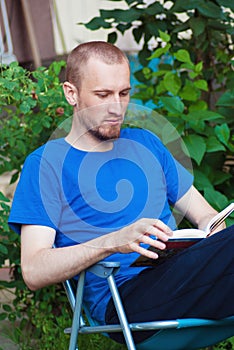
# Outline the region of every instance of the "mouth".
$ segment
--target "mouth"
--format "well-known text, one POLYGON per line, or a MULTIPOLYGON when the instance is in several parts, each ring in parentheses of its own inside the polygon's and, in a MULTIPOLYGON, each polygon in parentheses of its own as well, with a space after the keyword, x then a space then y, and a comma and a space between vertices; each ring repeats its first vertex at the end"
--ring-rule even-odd
POLYGON ((121 125, 123 121, 122 119, 109 119, 107 120, 106 121, 105 119, 104 124, 113 125, 113 126, 116 125, 121 125))

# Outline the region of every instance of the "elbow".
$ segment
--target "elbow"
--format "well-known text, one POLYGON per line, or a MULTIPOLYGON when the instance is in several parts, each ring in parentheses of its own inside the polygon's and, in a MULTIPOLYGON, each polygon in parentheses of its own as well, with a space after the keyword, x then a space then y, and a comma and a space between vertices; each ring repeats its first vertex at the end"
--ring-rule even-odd
POLYGON ((28 288, 32 291, 35 291, 41 288, 40 284, 37 282, 39 282, 37 278, 36 279, 36 274, 33 268, 34 267, 26 266, 22 264, 21 266, 22 274, 23 279, 28 288))

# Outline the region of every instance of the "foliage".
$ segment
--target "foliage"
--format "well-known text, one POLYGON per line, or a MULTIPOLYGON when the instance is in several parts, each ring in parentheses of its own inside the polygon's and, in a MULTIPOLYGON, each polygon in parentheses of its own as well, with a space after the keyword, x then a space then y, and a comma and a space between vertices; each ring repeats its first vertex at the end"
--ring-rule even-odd
MULTIPOLYGON (((0 90, 1 94, 0 107, 0 145, 0 175, 8 172, 12 174, 11 183, 16 181, 26 156, 32 151, 47 141, 53 133, 63 121, 72 115, 72 109, 65 100, 60 79, 61 69, 65 66, 65 62, 53 62, 49 68, 41 67, 34 71, 30 72, 20 66, 15 62, 8 66, 2 66, 0 73, 0 90)), ((11 198, 7 198, 4 194, 0 192, 0 230, 1 234, 0 251, 0 268, 7 267, 11 270, 11 281, 0 280, 0 289, 12 296, 12 303, 0 302, 0 321, 6 321, 8 326, 1 328, 4 336, 12 340, 22 350, 48 350, 56 348, 61 349, 67 349, 69 344, 69 336, 64 334, 63 330, 71 325, 71 313, 65 293, 61 285, 53 285, 34 292, 30 291, 25 284, 22 278, 20 263, 20 237, 10 229, 7 223, 10 210, 11 198)), ((89 349, 112 350, 124 348, 101 335, 81 336, 78 343, 84 348, 89 349)))
MULTIPOLYGON (((1 94, 0 105, 0 175, 8 172, 12 174, 11 183, 16 181, 26 156, 46 141, 59 123, 72 114, 72 110, 65 101, 59 76, 61 69, 65 66, 65 62, 53 62, 49 68, 41 67, 31 73, 14 62, 9 67, 2 66, 0 74, 0 90, 1 94)), ((0 320, 9 320, 13 326, 5 330, 5 334, 23 349, 51 349, 57 347, 67 348, 68 337, 65 337, 62 330, 70 325, 70 314, 65 295, 60 286, 52 286, 36 292, 29 291, 22 278, 20 264, 20 240, 18 235, 9 229, 7 222, 10 209, 10 198, 6 198, 0 191, 0 230, 1 234, 0 253, 0 268, 6 266, 11 269, 11 281, 0 281, 0 288, 12 294, 13 300, 12 304, 0 304, 0 320)))
POLYGON ((27 71, 16 62, 11 63, 9 67, 3 66, 0 73, 0 90, 1 94, 0 107, 0 127, 1 131, 0 138, 0 174, 9 171, 14 171, 12 182, 16 180, 26 156, 32 151, 47 141, 52 132, 64 119, 72 114, 72 110, 65 100, 59 76, 61 70, 65 65, 65 61, 51 63, 50 68, 40 67, 32 72, 27 71))
MULTIPOLYGON (((234 6, 232 2, 228 0, 195 0, 186 2, 182 0, 162 1, 147 2, 143 0, 125 0, 126 8, 122 9, 100 10, 100 16, 92 19, 84 25, 91 30, 96 30, 100 28, 109 29, 108 41, 114 43, 117 39, 118 34, 124 34, 127 30, 131 31, 136 43, 142 43, 142 48, 139 54, 139 59, 143 66, 149 65, 147 61, 158 41, 160 31, 168 33, 171 37, 171 42, 175 51, 181 48, 188 50, 192 58, 195 62, 204 61, 205 80, 208 81, 209 91, 216 89, 215 83, 224 88, 233 88, 233 74, 229 76, 230 73, 231 59, 233 55, 233 16, 234 6)), ((115 3, 119 1, 113 0, 108 0, 115 3)))
MULTIPOLYGON (((175 52, 170 52, 171 62, 171 64, 159 64, 156 72, 148 67, 144 67, 141 72, 144 76, 144 81, 136 87, 139 90, 132 96, 145 102, 149 101, 153 102, 158 113, 166 117, 172 127, 162 128, 160 136, 163 142, 170 148, 175 148, 175 143, 183 141, 182 146, 183 151, 192 158, 195 177, 195 185, 205 196, 212 205, 219 210, 225 207, 234 197, 233 188, 233 177, 231 173, 226 171, 224 167, 225 157, 234 153, 234 147, 231 141, 231 129, 224 116, 217 111, 209 110, 206 102, 202 98, 202 91, 207 91, 208 87, 202 73, 203 62, 193 63, 188 51, 184 49, 180 49, 175 52), (177 132, 174 132, 174 127, 177 132)), ((160 58, 170 51, 170 36, 162 33, 161 36, 166 41, 162 52, 161 47, 155 50, 149 59, 160 58)), ((141 121, 147 127, 149 120, 141 121)), ((149 128, 154 129, 152 121, 150 121, 149 128)))
MULTIPOLYGON (((126 9, 100 10, 100 16, 94 18, 84 25, 91 30, 105 28, 109 30, 108 41, 115 43, 119 34, 123 34, 130 29, 136 42, 142 44, 142 48, 139 53, 139 59, 143 67, 134 74, 139 82, 133 98, 140 100, 146 105, 149 101, 157 113, 166 117, 182 139, 186 147, 182 147, 184 152, 188 151, 193 163, 196 187, 202 192, 210 203, 218 210, 223 208, 234 199, 233 159, 234 147, 233 143, 234 137, 233 107, 234 97, 234 71, 230 68, 234 66, 233 55, 233 4, 225 0, 205 1, 195 0, 186 2, 182 0, 172 1, 170 8, 167 1, 158 1, 148 4, 142 0, 125 0, 126 9), (160 62, 154 67, 155 58, 160 62)), ((169 148, 173 148, 176 141, 176 135, 172 129, 163 130, 164 135, 160 135, 169 148)), ((149 120, 140 120, 135 122, 157 132, 154 126, 157 121, 149 120)))

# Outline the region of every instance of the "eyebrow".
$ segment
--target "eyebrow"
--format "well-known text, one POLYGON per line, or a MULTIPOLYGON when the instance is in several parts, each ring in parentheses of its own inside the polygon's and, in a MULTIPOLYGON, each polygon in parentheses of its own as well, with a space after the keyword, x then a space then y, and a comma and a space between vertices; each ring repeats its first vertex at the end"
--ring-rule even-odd
MULTIPOLYGON (((110 89, 106 89, 105 88, 101 89, 97 89, 92 91, 96 93, 101 92, 105 92, 110 93, 114 91, 110 89)), ((130 87, 125 88, 120 91, 121 92, 126 91, 130 91, 132 89, 131 85, 130 87)))

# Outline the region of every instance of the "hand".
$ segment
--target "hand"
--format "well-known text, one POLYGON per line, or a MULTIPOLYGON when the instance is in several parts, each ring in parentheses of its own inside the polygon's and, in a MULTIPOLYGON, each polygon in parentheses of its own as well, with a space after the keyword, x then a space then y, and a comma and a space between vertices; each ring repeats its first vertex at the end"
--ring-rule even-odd
POLYGON ((123 228, 118 231, 111 234, 111 235, 115 234, 115 240, 113 246, 115 252, 128 253, 132 252, 136 252, 147 257, 152 258, 158 258, 157 253, 148 250, 140 246, 140 243, 148 244, 162 250, 166 248, 165 241, 166 243, 173 233, 171 229, 161 221, 156 219, 152 219, 144 218, 146 219, 141 219, 130 225, 123 228), (158 239, 154 239, 149 236, 154 236, 158 239))

